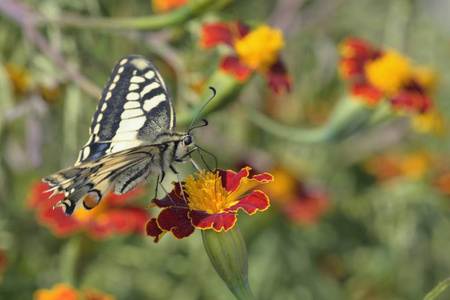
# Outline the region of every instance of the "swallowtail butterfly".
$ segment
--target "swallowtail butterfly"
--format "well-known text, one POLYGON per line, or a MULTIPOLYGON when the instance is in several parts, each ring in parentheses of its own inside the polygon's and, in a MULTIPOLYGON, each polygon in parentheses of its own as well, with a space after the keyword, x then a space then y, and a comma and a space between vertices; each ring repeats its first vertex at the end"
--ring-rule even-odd
POLYGON ((169 168, 174 171, 172 164, 181 161, 195 149, 190 131, 193 129, 192 124, 187 132, 175 132, 175 116, 174 105, 169 91, 162 77, 153 64, 143 56, 131 55, 120 59, 113 71, 100 99, 89 130, 90 136, 85 146, 80 150, 78 158, 73 166, 46 177, 42 180, 50 185, 48 191, 53 191, 53 195, 64 192, 65 198, 57 203, 54 207, 61 207, 66 214, 70 215, 81 206, 88 210, 96 207, 111 188, 118 195, 126 193, 139 185, 151 176, 157 175, 164 177, 165 171, 169 168))

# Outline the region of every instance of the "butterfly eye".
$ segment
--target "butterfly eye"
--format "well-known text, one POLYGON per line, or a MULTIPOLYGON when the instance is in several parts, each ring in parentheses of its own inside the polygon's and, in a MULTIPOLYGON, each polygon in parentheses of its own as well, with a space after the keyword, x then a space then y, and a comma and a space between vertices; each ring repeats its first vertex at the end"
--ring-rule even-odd
POLYGON ((185 137, 184 140, 183 139, 185 145, 187 146, 191 144, 192 142, 192 137, 188 135, 188 136, 185 137))

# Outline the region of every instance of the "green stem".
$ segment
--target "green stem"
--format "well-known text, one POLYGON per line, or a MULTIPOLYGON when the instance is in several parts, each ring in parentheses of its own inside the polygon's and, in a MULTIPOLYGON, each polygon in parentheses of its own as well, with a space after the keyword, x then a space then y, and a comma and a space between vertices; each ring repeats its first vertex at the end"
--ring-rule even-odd
POLYGON ((75 286, 77 282, 76 277, 76 271, 77 263, 81 250, 81 241, 82 235, 74 235, 69 239, 67 243, 64 247, 61 252, 60 259, 60 267, 61 277, 63 281, 72 285, 75 286))
POLYGON ((216 0, 198 0, 196 1, 191 1, 184 6, 164 14, 138 17, 122 18, 87 18, 76 16, 66 16, 56 19, 50 19, 41 20, 39 24, 54 24, 60 26, 80 28, 109 29, 125 29, 148 30, 155 30, 167 27, 179 25, 193 18, 207 10, 212 5, 217 5, 216 0))
POLYGON ((436 299, 439 295, 441 295, 444 290, 449 286, 450 286, 450 278, 447 278, 441 282, 431 291, 425 296, 424 300, 432 300, 436 299))
POLYGON ((217 232, 211 229, 202 230, 202 236, 205 249, 210 259, 210 260, 217 272, 233 294, 238 300, 254 300, 255 298, 250 288, 248 281, 248 268, 247 253, 244 240, 242 235, 238 228, 235 226, 227 231, 217 232))
POLYGON ((314 144, 334 142, 342 140, 358 132, 363 130, 371 125, 377 124, 386 118, 386 112, 384 108, 374 120, 370 120, 374 114, 379 109, 370 109, 362 102, 349 96, 342 99, 337 105, 327 123, 320 127, 316 128, 298 128, 282 124, 266 116, 259 112, 249 108, 249 120, 262 129, 276 136, 296 142, 314 144))
POLYGON ((189 125, 205 103, 213 94, 209 87, 213 87, 216 91, 216 95, 212 101, 204 108, 198 118, 200 118, 220 109, 237 99, 237 95, 243 85, 235 77, 220 70, 216 70, 212 75, 206 85, 200 97, 201 100, 198 105, 192 108, 188 111, 177 116, 177 124, 183 126, 187 126, 189 125))

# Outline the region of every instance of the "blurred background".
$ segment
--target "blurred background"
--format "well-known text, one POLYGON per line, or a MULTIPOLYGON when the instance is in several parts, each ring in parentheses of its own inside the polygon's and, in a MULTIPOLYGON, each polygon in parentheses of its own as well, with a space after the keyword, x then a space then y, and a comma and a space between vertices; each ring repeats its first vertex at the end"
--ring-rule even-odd
MULTIPOLYGON (((238 225, 245 237, 249 258, 249 282, 257 299, 421 299, 441 281, 450 276, 450 161, 447 123, 450 117, 450 18, 450 2, 446 0, 359 0, 203 1, 35 0, 2 0, 0 7, 0 299, 28 299, 42 293, 61 283, 69 284, 87 299, 145 299, 231 299, 232 295, 212 267, 203 248, 199 232, 182 241, 168 236, 156 244, 144 234, 145 222, 159 211, 147 208, 154 194, 154 179, 143 188, 122 198, 112 197, 88 213, 78 212, 71 218, 51 209, 58 196, 49 200, 39 179, 73 164, 88 138, 88 129, 100 95, 116 62, 123 56, 136 53, 147 57, 156 65, 170 88, 175 104, 179 130, 187 129, 193 112, 211 96, 206 87, 212 85, 218 90, 217 103, 206 114, 210 125, 195 131, 196 143, 215 154, 220 168, 236 170, 249 165, 257 172, 271 172, 276 181, 263 187, 272 202, 269 210, 250 216, 239 214, 238 225), (354 120, 378 110, 372 105, 362 105, 338 123, 346 129, 318 139, 321 128, 333 127, 332 116, 345 114, 349 109, 345 101, 356 101, 351 81, 343 70, 345 51, 343 44, 348 37, 356 37, 377 51, 396 51, 411 65, 427 66, 433 76, 433 89, 426 90, 427 106, 416 112, 389 111, 380 122, 354 124, 354 120), (204 46, 205 24, 219 22, 230 24, 240 21, 253 30, 265 24, 282 32, 283 41, 278 58, 282 63, 281 90, 275 90, 270 71, 253 68, 249 77, 237 79, 224 71, 223 58, 236 53, 232 45, 204 46)), ((195 171, 189 164, 178 166, 183 178, 195 171)), ((383 72, 386 83, 395 76, 395 68, 383 72)), ((382 102, 393 103, 393 95, 385 92, 382 102)), ((271 40, 256 47, 266 53, 271 40)), ((450 292, 446 291, 438 299, 449 299, 450 292)), ((165 180, 168 190, 174 176, 165 180)))

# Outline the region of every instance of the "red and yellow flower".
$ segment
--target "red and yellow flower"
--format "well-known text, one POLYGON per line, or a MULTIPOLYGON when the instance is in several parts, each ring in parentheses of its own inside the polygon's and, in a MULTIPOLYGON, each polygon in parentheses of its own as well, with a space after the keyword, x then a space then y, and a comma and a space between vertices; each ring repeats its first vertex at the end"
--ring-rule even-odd
POLYGON ((312 225, 317 223, 331 208, 331 203, 329 198, 323 189, 315 188, 309 186, 300 180, 290 172, 281 168, 277 168, 272 171, 277 180, 274 184, 264 187, 263 191, 268 194, 272 201, 282 212, 289 221, 296 224, 307 225, 312 225))
POLYGON ((33 299, 36 300, 62 300, 60 299, 69 300, 113 300, 116 298, 111 295, 94 289, 89 287, 85 287, 80 290, 78 290, 72 286, 67 284, 60 283, 55 285, 50 289, 40 289, 34 292, 33 299))
POLYGON ((120 196, 110 193, 102 200, 102 204, 91 210, 78 210, 71 216, 65 215, 61 209, 53 209, 53 206, 65 196, 58 194, 48 200, 48 195, 44 193, 49 186, 44 183, 37 183, 32 188, 31 194, 27 204, 36 210, 36 217, 39 223, 49 228, 57 237, 64 237, 78 232, 85 231, 92 238, 102 240, 117 235, 128 235, 134 233, 142 233, 145 225, 148 219, 148 214, 146 210, 140 207, 128 204, 130 201, 144 195, 144 188, 140 187, 126 194, 120 196))
POLYGON ((285 42, 281 31, 270 27, 266 25, 262 25, 253 30, 239 22, 225 23, 227 22, 217 22, 203 25, 202 29, 201 46, 205 48, 212 48, 222 44, 227 46, 233 50, 233 54, 223 56, 220 65, 220 69, 225 72, 234 76, 238 81, 244 82, 248 79, 255 70, 266 77, 270 89, 277 95, 284 91, 289 92, 291 88, 291 80, 279 55, 281 50, 284 46, 285 42))
POLYGON ((434 72, 430 68, 422 66, 414 66, 409 59, 397 52, 389 49, 382 49, 374 46, 362 39, 352 37, 344 40, 340 46, 340 75, 349 82, 352 94, 362 99, 370 106, 374 106, 384 99, 387 99, 393 109, 397 111, 418 113, 421 114, 429 111, 433 104, 431 93, 436 81, 434 72))
POLYGON ((417 180, 421 179, 430 172, 431 168, 434 163, 433 155, 422 150, 410 153, 403 154, 401 153, 391 153, 375 156, 366 161, 365 166, 366 171, 380 180, 385 181, 401 177, 411 180, 417 180))
POLYGON ((152 218, 147 224, 146 229, 149 236, 153 237, 156 243, 166 232, 170 232, 178 239, 190 236, 196 228, 203 229, 212 229, 217 232, 226 231, 232 228, 236 222, 238 209, 251 215, 258 211, 265 211, 269 206, 269 199, 260 189, 247 194, 247 192, 259 185, 273 181, 273 176, 267 173, 250 176, 250 167, 245 167, 238 172, 219 170, 212 172, 197 174, 197 178, 191 175, 182 184, 182 190, 178 183, 174 183, 174 188, 167 196, 160 200, 154 199, 152 204, 163 209, 156 218, 152 218))
POLYGON ((187 0, 152 0, 152 7, 154 12, 157 13, 164 13, 178 8, 184 5, 189 1, 187 0))

